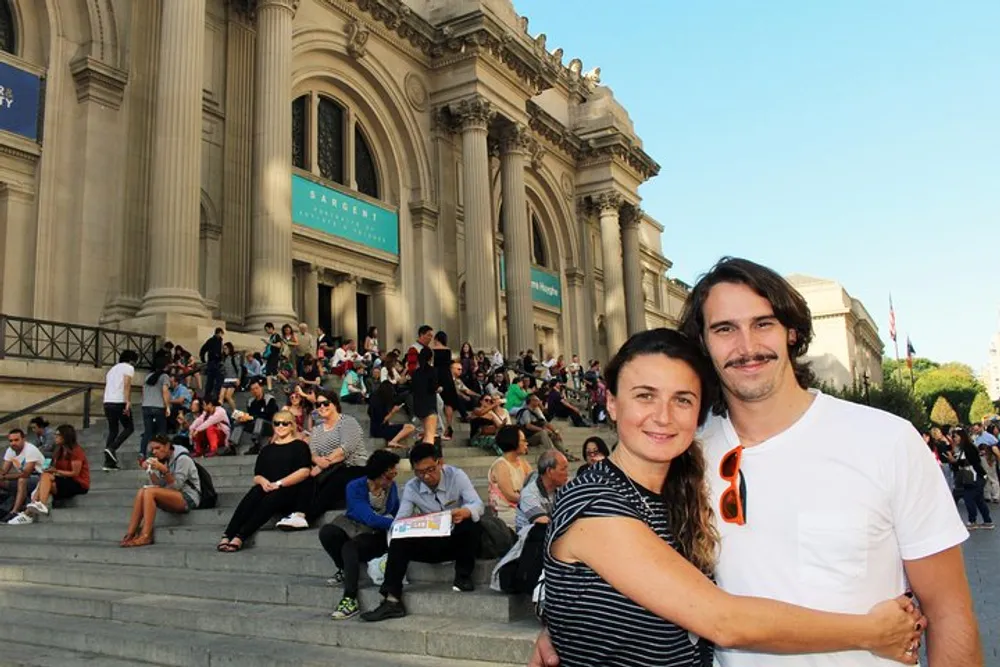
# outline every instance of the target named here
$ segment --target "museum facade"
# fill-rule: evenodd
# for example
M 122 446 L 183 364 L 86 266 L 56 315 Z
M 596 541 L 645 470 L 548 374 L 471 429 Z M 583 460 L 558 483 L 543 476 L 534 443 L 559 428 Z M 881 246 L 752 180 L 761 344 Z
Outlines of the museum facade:
M 640 208 L 639 186 L 658 172 L 625 111 L 594 70 L 552 48 L 503 0 L 0 0 L 0 232 L 4 241 L 0 289 L 3 314 L 158 333 L 179 340 L 196 340 L 220 322 L 231 332 L 259 333 L 264 323 L 304 321 L 356 339 L 371 324 L 380 328 L 384 345 L 403 345 L 424 322 L 476 347 L 605 358 L 634 330 L 674 324 L 685 288 L 667 277 L 659 224 Z

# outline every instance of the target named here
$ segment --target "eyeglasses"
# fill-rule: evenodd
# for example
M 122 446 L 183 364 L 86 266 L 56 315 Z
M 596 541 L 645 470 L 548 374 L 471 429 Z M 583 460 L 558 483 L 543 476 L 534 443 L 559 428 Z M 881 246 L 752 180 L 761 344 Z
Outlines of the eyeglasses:
M 740 525 L 746 525 L 746 490 L 744 478 L 740 470 L 743 446 L 737 446 L 725 455 L 720 464 L 719 473 L 723 480 L 729 482 L 729 486 L 721 495 L 719 508 L 723 521 Z
M 437 462 L 433 465 L 428 467 L 422 468 L 413 468 L 413 472 L 416 477 L 422 478 L 426 477 L 433 473 L 437 468 Z
M 332 405 L 332 402 L 327 400 L 320 400 L 315 403 L 316 407 L 320 409 Z
M 277 421 L 273 421 L 273 425 L 276 426 L 290 426 L 295 422 L 287 421 L 275 420 Z

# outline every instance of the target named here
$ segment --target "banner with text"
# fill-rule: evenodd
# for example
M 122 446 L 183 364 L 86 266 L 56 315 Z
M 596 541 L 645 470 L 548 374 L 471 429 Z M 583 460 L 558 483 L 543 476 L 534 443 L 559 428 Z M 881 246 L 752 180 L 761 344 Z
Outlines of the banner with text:
M 398 256 L 399 252 L 398 214 L 391 210 L 369 203 L 314 182 L 297 174 L 292 174 L 292 218 L 295 223 L 337 236 L 362 245 Z
M 37 142 L 38 132 L 41 79 L 37 76 L 4 62 L 0 62 L 0 129 L 14 133 Z
M 561 296 L 560 281 L 558 275 L 533 267 L 531 269 L 531 281 L 532 301 L 555 308 L 561 308 Z M 502 290 L 506 290 L 504 259 L 501 255 L 500 264 L 500 282 Z

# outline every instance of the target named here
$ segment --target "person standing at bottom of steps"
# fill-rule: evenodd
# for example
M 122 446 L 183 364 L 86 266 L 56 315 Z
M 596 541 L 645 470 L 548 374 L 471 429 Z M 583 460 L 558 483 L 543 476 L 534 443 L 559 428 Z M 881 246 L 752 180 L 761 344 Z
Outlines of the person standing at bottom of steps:
M 132 380 L 135 372 L 134 363 L 138 361 L 138 354 L 131 350 L 125 350 L 120 355 L 119 362 L 110 369 L 106 375 L 103 399 L 105 415 L 108 423 L 108 432 L 104 454 L 104 471 L 119 470 L 119 462 L 116 452 L 134 431 L 130 399 Z M 121 425 L 122 431 L 118 432 Z
M 322 528 L 319 533 L 320 542 L 338 567 L 336 575 L 327 582 L 331 585 L 343 584 L 343 595 L 331 617 L 335 620 L 346 620 L 359 614 L 358 593 L 361 564 L 383 555 L 388 550 L 387 535 L 400 504 L 395 480 L 400 459 L 396 453 L 385 449 L 375 451 L 368 459 L 365 470 L 365 477 L 354 480 L 347 485 L 347 511 Z
M 312 461 L 309 445 L 302 440 L 295 438 L 296 429 L 294 416 L 283 409 L 274 415 L 273 423 L 275 434 L 271 443 L 262 449 L 256 460 L 252 487 L 239 503 L 217 547 L 218 551 L 230 553 L 242 550 L 245 541 L 251 537 L 272 517 L 289 512 L 297 506 L 300 494 L 307 490 L 302 483 L 309 479 Z
M 199 471 L 187 450 L 171 443 L 165 435 L 154 435 L 150 441 L 152 456 L 145 462 L 149 483 L 137 491 L 128 529 L 119 546 L 124 547 L 139 547 L 153 544 L 155 517 L 158 508 L 176 514 L 183 514 L 197 508 L 201 499 L 201 487 Z
M 437 448 L 432 444 L 420 443 L 411 450 L 409 457 L 414 476 L 405 484 L 397 518 L 451 511 L 453 525 L 451 534 L 446 537 L 419 537 L 394 539 L 389 546 L 384 581 L 380 589 L 384 599 L 376 609 L 362 614 L 361 619 L 371 622 L 403 617 L 407 613 L 402 601 L 403 581 L 411 561 L 430 563 L 455 562 L 454 591 L 469 592 L 475 588 L 472 578 L 481 538 L 480 518 L 484 510 L 484 505 L 467 474 L 462 470 L 444 463 Z

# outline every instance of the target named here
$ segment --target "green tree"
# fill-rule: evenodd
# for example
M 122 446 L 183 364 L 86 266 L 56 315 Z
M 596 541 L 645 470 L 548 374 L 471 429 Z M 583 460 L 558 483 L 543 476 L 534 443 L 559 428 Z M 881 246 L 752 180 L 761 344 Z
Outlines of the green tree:
M 992 402 L 984 391 L 977 394 L 972 404 L 969 415 L 969 419 L 970 423 L 977 423 L 982 421 L 982 419 L 990 415 L 994 414 L 995 410 Z
M 898 362 L 895 359 L 884 357 L 882 361 L 883 375 L 883 380 L 893 379 L 897 382 L 901 382 L 907 386 L 912 386 L 912 382 L 920 379 L 920 377 L 929 371 L 940 367 L 938 363 L 926 358 L 920 357 L 915 357 L 913 361 L 913 366 L 912 373 L 906 364 L 905 359 Z M 910 379 L 912 374 L 913 380 Z
M 971 410 L 972 404 L 977 394 L 985 391 L 983 387 L 973 374 L 971 368 L 962 364 L 950 363 L 931 370 L 920 376 L 915 385 L 915 392 L 928 408 L 932 408 L 936 403 L 938 398 L 943 396 L 954 409 L 958 415 L 967 416 Z
M 939 396 L 936 401 L 930 414 L 930 419 L 933 424 L 940 426 L 948 425 L 957 426 L 960 422 L 957 413 L 947 399 L 943 396 Z
M 866 404 L 898 416 L 911 422 L 915 428 L 921 431 L 927 430 L 930 425 L 930 420 L 925 406 L 911 391 L 908 385 L 900 384 L 897 378 L 890 377 L 880 386 L 870 386 L 866 397 L 864 386 L 858 384 L 842 388 L 836 388 L 829 385 L 824 385 L 820 387 L 823 392 L 859 404 Z

